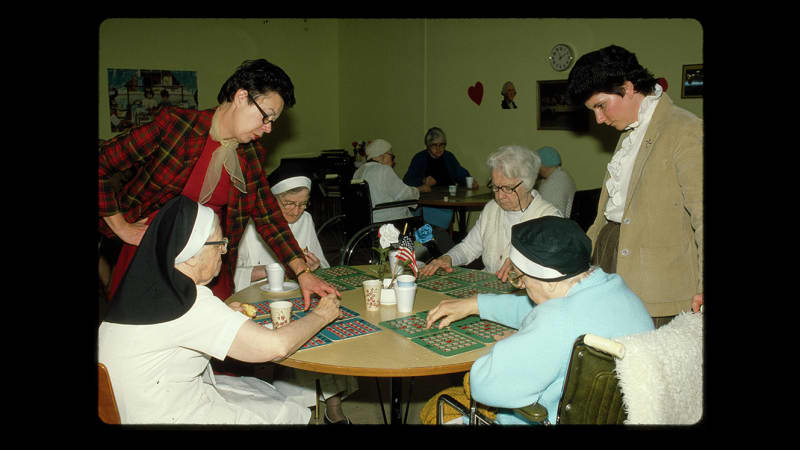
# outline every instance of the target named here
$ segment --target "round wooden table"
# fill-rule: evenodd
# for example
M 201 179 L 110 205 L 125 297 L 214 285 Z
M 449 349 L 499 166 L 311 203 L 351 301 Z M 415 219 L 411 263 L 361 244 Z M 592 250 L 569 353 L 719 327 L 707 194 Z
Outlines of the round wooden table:
M 378 327 L 381 331 L 336 342 L 314 348 L 299 351 L 277 363 L 286 366 L 315 372 L 366 377 L 385 377 L 391 379 L 392 403 L 391 424 L 401 423 L 400 410 L 401 378 L 467 372 L 475 360 L 489 352 L 493 344 L 487 344 L 482 348 L 448 357 L 442 356 L 417 344 L 390 329 L 383 329 L 378 323 L 428 310 L 438 305 L 441 300 L 452 298 L 441 293 L 422 288 L 417 289 L 413 308 L 411 313 L 399 313 L 395 305 L 381 305 L 379 311 L 367 311 L 363 292 L 361 288 L 342 292 L 341 304 L 360 314 L 360 317 Z M 262 282 L 245 289 L 228 298 L 226 302 L 256 303 L 268 300 L 301 296 L 300 290 L 278 295 L 261 290 L 260 286 L 268 283 Z M 370 271 L 370 266 L 357 266 L 359 270 Z
M 467 234 L 468 220 L 468 212 L 471 210 L 481 211 L 488 201 L 493 199 L 493 192 L 488 187 L 482 186 L 476 189 L 468 189 L 462 186 L 458 186 L 455 195 L 450 195 L 446 186 L 434 186 L 430 192 L 421 193 L 417 204 L 424 206 L 442 208 L 450 208 L 454 210 L 456 216 L 455 220 L 458 225 L 459 238 L 463 238 Z
M 429 206 L 455 208 L 475 208 L 482 209 L 489 200 L 493 199 L 493 192 L 488 187 L 482 186 L 476 189 L 468 189 L 462 186 L 458 186 L 455 195 L 450 195 L 447 186 L 436 186 L 429 192 L 420 193 L 418 204 L 425 206 Z

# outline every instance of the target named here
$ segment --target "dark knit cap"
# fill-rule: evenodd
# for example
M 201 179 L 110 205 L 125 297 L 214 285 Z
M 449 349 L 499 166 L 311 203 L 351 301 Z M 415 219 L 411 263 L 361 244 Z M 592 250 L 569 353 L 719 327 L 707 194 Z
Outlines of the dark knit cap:
M 574 276 L 587 270 L 590 266 L 592 245 L 590 239 L 575 221 L 554 216 L 546 216 L 520 223 L 512 227 L 510 259 L 526 275 L 545 281 L 559 281 Z

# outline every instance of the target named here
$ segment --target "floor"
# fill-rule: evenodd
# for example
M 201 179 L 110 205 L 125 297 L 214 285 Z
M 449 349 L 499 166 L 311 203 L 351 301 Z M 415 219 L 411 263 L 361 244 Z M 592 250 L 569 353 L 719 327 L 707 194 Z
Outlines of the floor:
M 357 377 L 360 389 L 342 402 L 342 408 L 353 424 L 384 424 L 384 413 L 386 417 L 386 421 L 390 421 L 390 391 L 389 380 L 384 378 L 377 379 L 377 384 L 380 388 L 380 398 L 383 402 L 383 413 L 381 409 L 381 404 L 376 383 L 376 378 L 369 378 Z M 407 425 L 420 425 L 420 412 L 425 403 L 432 397 L 441 390 L 454 385 L 460 384 L 463 379 L 463 374 L 439 375 L 414 378 L 412 385 L 411 379 L 403 379 L 402 396 L 402 407 L 401 414 Z M 411 402 L 407 408 L 407 404 L 409 391 L 411 391 Z M 320 414 L 324 414 L 324 405 L 321 410 Z M 314 423 L 314 417 L 312 413 L 312 423 Z M 323 423 L 321 416 L 319 423 Z
M 389 379 L 385 378 L 356 377 L 360 388 L 342 402 L 342 408 L 353 424 L 368 424 L 383 425 L 390 421 L 390 386 Z M 413 378 L 404 378 L 402 386 L 402 404 L 401 415 L 408 425 L 420 425 L 420 411 L 428 400 L 444 388 L 462 384 L 464 373 L 458 374 L 437 375 Z M 270 362 L 259 367 L 252 375 L 270 382 L 275 369 Z M 313 407 L 311 408 L 312 414 L 310 423 L 323 425 L 324 402 L 321 402 L 319 421 L 315 420 Z M 410 391 L 411 402 L 407 403 Z M 383 412 L 381 408 L 381 400 L 383 405 Z

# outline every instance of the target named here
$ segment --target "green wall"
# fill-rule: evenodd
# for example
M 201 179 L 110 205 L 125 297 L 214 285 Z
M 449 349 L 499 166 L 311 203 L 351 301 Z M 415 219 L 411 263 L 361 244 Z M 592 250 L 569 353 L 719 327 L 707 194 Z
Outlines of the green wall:
M 321 149 L 351 148 L 350 142 L 383 138 L 392 142 L 397 158 L 396 172 L 402 177 L 413 154 L 423 148 L 424 133 L 430 126 L 441 126 L 448 135 L 448 147 L 481 183 L 488 179 L 485 157 L 503 144 L 521 144 L 533 149 L 550 144 L 560 151 L 565 168 L 573 175 L 580 190 L 599 186 L 619 133 L 607 127 L 593 125 L 588 134 L 578 135 L 568 131 L 537 130 L 537 81 L 566 79 L 569 73 L 552 71 L 545 59 L 550 48 L 560 42 L 569 43 L 578 56 L 613 43 L 633 51 L 654 75 L 668 79 L 668 92 L 676 104 L 702 117 L 703 99 L 680 99 L 682 65 L 703 63 L 703 31 L 700 22 L 687 19 L 109 19 L 99 27 L 99 138 L 112 137 L 108 115 L 107 68 L 197 70 L 200 108 L 214 107 L 220 85 L 244 59 L 264 57 L 282 67 L 294 80 L 298 104 L 283 114 L 271 135 L 264 138 L 271 153 L 268 170 L 278 164 L 280 156 L 315 156 Z M 500 86 L 510 79 L 517 88 L 517 110 L 501 110 Z M 468 98 L 466 89 L 479 81 L 485 86 L 482 104 L 478 106 Z
M 297 104 L 285 111 L 276 123 L 271 134 L 263 138 L 270 151 L 268 169 L 276 167 L 282 156 L 318 156 L 320 149 L 339 148 L 339 82 L 338 61 L 339 45 L 337 20 L 271 19 L 108 19 L 99 27 L 99 138 L 112 137 L 109 116 L 107 69 L 157 69 L 197 71 L 199 108 L 209 108 L 217 105 L 216 97 L 222 84 L 245 59 L 265 58 L 285 69 L 295 85 Z

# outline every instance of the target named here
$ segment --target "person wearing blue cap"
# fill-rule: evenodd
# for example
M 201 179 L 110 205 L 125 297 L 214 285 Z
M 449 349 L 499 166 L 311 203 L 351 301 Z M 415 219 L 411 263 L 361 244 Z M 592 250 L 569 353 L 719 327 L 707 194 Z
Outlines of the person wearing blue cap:
M 512 228 L 510 259 L 513 265 L 513 284 L 526 290 L 527 296 L 511 294 L 480 294 L 470 298 L 445 300 L 428 312 L 426 325 L 428 329 L 441 318 L 438 328 L 442 328 L 469 315 L 477 314 L 482 318 L 510 326 L 518 331 L 500 338 L 487 354 L 477 359 L 470 370 L 468 382 L 469 394 L 479 403 L 497 409 L 495 421 L 500 424 L 513 425 L 529 423 L 512 410 L 538 402 L 547 409 L 549 422 L 555 424 L 573 344 L 579 336 L 588 333 L 607 338 L 625 336 L 652 330 L 654 325 L 643 302 L 625 283 L 619 275 L 605 273 L 601 267 L 591 265 L 592 242 L 574 220 L 551 216 L 545 216 L 516 224 Z
M 537 152 L 541 160 L 541 164 L 539 172 L 539 180 L 537 184 L 537 189 L 540 194 L 546 200 L 561 211 L 564 217 L 570 217 L 574 195 L 576 190 L 576 186 L 574 181 L 570 175 L 563 169 L 560 156 L 558 152 L 555 148 L 549 146 L 545 146 L 538 149 Z

